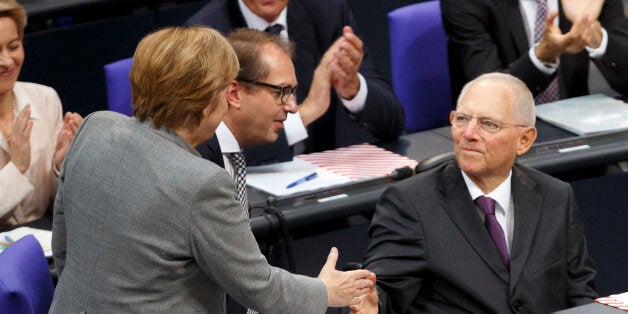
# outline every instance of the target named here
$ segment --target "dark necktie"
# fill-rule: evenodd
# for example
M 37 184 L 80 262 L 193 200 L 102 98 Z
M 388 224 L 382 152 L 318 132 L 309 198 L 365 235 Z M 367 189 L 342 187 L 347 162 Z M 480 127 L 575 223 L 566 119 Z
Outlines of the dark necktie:
M 534 38 L 536 43 L 540 42 L 543 36 L 545 30 L 544 27 L 545 20 L 547 17 L 548 11 L 547 0 L 536 0 L 537 4 L 537 9 L 535 21 Z M 558 72 L 554 78 L 544 91 L 543 91 L 536 96 L 536 103 L 539 104 L 556 101 L 560 99 L 559 93 Z
M 269 26 L 264 30 L 268 33 L 272 35 L 278 35 L 283 30 L 283 26 L 279 24 L 274 24 Z
M 233 177 L 236 184 L 236 190 L 240 201 L 242 206 L 245 211 L 247 218 L 249 217 L 248 210 L 248 203 L 246 185 L 246 163 L 243 154 L 240 152 L 236 153 L 231 153 L 230 156 L 231 161 L 234 167 Z
M 476 199 L 476 203 L 485 214 L 485 225 L 489 232 L 499 252 L 501 258 L 508 269 L 509 266 L 509 255 L 504 232 L 500 225 L 495 216 L 495 200 L 491 198 L 483 196 L 481 196 Z

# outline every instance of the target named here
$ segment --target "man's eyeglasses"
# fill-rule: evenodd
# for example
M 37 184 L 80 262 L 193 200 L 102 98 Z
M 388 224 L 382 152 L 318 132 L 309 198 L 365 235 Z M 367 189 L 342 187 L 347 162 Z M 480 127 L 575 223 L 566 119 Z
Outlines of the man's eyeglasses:
M 289 99 L 291 95 L 296 93 L 297 85 L 293 87 L 289 85 L 276 85 L 258 81 L 245 79 L 241 78 L 237 78 L 238 81 L 241 81 L 259 86 L 270 88 L 276 90 L 280 95 L 280 100 L 282 104 L 285 104 Z
M 467 126 L 472 119 L 477 119 L 477 123 L 480 129 L 489 133 L 493 134 L 498 132 L 504 128 L 508 126 L 521 127 L 527 127 L 526 125 L 522 125 L 510 123 L 506 123 L 498 120 L 486 117 L 476 117 L 463 113 L 452 111 L 453 117 L 451 122 L 453 126 L 463 128 Z

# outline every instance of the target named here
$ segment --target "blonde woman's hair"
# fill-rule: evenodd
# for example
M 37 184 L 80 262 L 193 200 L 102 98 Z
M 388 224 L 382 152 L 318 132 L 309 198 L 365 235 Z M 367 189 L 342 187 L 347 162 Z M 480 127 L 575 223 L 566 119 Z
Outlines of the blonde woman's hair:
M 8 17 L 12 19 L 16 25 L 16 26 L 20 39 L 22 39 L 24 35 L 24 31 L 27 24 L 27 16 L 25 11 L 21 5 L 14 0 L 0 0 L 0 17 Z
M 228 86 L 235 78 L 239 70 L 239 64 L 235 53 L 226 39 L 215 30 L 199 26 L 188 26 L 186 27 L 170 27 L 153 32 L 142 39 L 135 52 L 130 77 L 132 92 L 132 114 L 141 121 L 151 118 L 155 128 L 165 127 L 175 129 L 180 127 L 193 128 L 198 126 L 205 108 L 212 105 L 211 111 L 223 100 L 217 99 L 219 92 Z M 191 125 L 184 125 L 187 121 Z

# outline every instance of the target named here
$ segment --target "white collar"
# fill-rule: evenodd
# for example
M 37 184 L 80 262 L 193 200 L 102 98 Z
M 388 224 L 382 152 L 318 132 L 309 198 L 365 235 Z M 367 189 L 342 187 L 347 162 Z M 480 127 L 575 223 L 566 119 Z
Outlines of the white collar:
M 510 208 L 511 192 L 512 174 L 512 170 L 510 170 L 508 177 L 496 188 L 485 196 L 492 198 L 506 211 Z M 485 195 L 478 186 L 468 177 L 464 171 L 461 171 L 466 185 L 471 197 L 474 201 L 479 196 Z
M 277 19 L 271 23 L 258 16 L 254 13 L 244 4 L 243 0 L 238 0 L 239 6 L 245 21 L 248 27 L 263 31 L 269 26 L 275 24 L 279 24 L 283 26 L 283 30 L 287 32 L 287 6 L 283 9 Z
M 220 148 L 222 153 L 225 154 L 237 152 L 241 152 L 241 149 L 238 143 L 233 134 L 222 120 L 215 132 L 215 136 L 217 137 Z

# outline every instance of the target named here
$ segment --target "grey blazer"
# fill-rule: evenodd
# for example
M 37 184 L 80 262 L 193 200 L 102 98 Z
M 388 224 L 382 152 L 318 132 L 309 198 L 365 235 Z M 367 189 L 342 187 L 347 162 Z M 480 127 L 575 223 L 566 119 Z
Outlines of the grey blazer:
M 514 165 L 512 177 L 512 192 L 514 207 L 514 226 L 510 257 L 510 270 L 503 264 L 465 185 L 461 172 L 454 160 L 444 165 L 399 183 L 385 191 L 377 207 L 369 232 L 371 239 L 366 255 L 365 267 L 376 273 L 381 311 L 385 313 L 547 313 L 573 306 L 591 302 L 596 295 L 593 284 L 595 273 L 592 260 L 587 251 L 582 225 L 571 187 L 567 184 L 530 168 Z
M 98 312 L 195 313 L 225 313 L 225 292 L 247 307 L 266 313 L 324 313 L 327 307 L 326 289 L 320 280 L 297 275 L 269 266 L 260 251 L 236 196 L 233 181 L 225 170 L 204 159 L 178 135 L 164 128 L 155 130 L 150 120 L 143 122 L 111 112 L 97 112 L 87 117 L 82 124 L 65 160 L 59 180 L 59 188 L 54 208 L 53 233 L 53 253 L 59 279 L 50 313 Z

